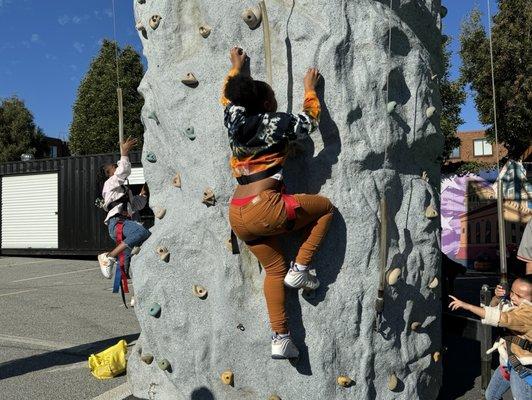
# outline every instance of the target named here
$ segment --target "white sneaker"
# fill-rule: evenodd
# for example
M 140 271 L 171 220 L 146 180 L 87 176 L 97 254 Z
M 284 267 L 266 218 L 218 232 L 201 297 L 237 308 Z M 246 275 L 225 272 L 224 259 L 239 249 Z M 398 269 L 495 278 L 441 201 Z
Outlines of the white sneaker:
M 299 289 L 302 288 L 308 290 L 313 290 L 317 289 L 320 285 L 319 280 L 307 270 L 299 271 L 293 267 L 293 263 L 284 279 L 285 286 L 295 289 Z
M 101 271 L 103 276 L 108 279 L 111 279 L 113 272 L 115 266 L 117 261 L 115 258 L 109 257 L 108 258 L 108 253 L 103 253 L 98 256 L 98 259 Z
M 272 342 L 271 346 L 272 352 L 272 359 L 285 359 L 298 358 L 299 352 L 297 348 L 292 341 L 289 334 L 285 334 L 281 335 L 276 333 L 272 337 Z

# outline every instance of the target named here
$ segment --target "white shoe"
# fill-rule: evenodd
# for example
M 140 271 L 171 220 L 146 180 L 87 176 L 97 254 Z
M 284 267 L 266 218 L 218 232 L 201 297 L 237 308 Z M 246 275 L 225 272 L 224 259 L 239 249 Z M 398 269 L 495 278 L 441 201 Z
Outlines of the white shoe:
M 98 256 L 98 259 L 101 271 L 103 276 L 108 279 L 111 279 L 116 262 L 117 262 L 115 258 L 109 257 L 108 258 L 108 253 L 103 253 Z
M 302 288 L 308 290 L 313 290 L 317 289 L 320 285 L 319 280 L 307 270 L 299 271 L 293 267 L 293 263 L 284 279 L 285 286 L 295 289 L 299 289 Z
M 276 333 L 272 337 L 272 342 L 271 346 L 272 350 L 272 359 L 287 359 L 298 358 L 299 352 L 297 348 L 292 341 L 289 334 L 280 335 Z

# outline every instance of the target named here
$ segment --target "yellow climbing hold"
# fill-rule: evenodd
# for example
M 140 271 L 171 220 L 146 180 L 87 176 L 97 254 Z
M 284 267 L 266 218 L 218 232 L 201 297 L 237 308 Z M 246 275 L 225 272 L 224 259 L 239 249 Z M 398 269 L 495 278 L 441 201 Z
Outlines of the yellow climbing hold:
M 157 15 L 153 15 L 150 19 L 150 23 L 149 21 L 150 26 L 153 30 L 157 29 L 159 25 L 162 18 L 161 16 Z
M 395 373 L 390 374 L 387 381 L 387 385 L 388 389 L 392 391 L 396 389 L 398 384 L 398 380 L 395 374 Z
M 438 217 L 439 214 L 437 210 L 431 205 L 430 205 L 426 208 L 425 212 L 425 216 L 430 219 Z
M 387 110 L 388 114 L 390 114 L 394 112 L 397 106 L 397 102 L 393 101 L 392 101 L 387 104 Z
M 154 216 L 158 219 L 163 219 L 166 213 L 166 209 L 161 207 L 155 207 L 154 212 Z
M 233 385 L 234 379 L 234 375 L 232 371 L 228 370 L 226 371 L 224 371 L 221 375 L 221 380 L 223 384 L 228 385 Z
M 216 199 L 213 190 L 210 188 L 206 188 L 204 191 L 203 198 L 202 200 L 203 204 L 207 205 L 207 207 L 214 206 L 216 202 Z
M 191 87 L 195 87 L 198 86 L 199 83 L 197 79 L 193 73 L 190 72 L 186 74 L 186 76 L 180 81 L 187 86 Z
M 163 246 L 158 246 L 156 250 L 157 253 L 162 261 L 168 262 L 170 255 L 170 254 L 167 248 Z
M 278 396 L 276 395 L 272 395 L 267 399 L 270 400 L 280 400 L 282 399 Z
M 200 35 L 204 38 L 206 38 L 211 34 L 212 28 L 209 26 L 205 24 L 206 25 L 201 25 L 199 28 Z
M 387 280 L 389 285 L 392 286 L 396 284 L 399 279 L 401 275 L 401 269 L 399 268 L 395 268 L 387 273 Z
M 174 187 L 181 188 L 181 178 L 179 173 L 177 173 L 173 179 L 172 183 Z
M 439 281 L 437 277 L 434 277 L 432 281 L 430 282 L 428 286 L 430 289 L 434 289 L 439 285 Z
M 208 292 L 203 286 L 197 285 L 193 285 L 193 294 L 197 297 L 201 299 L 203 299 L 207 296 Z
M 439 352 L 435 352 L 433 355 L 433 359 L 437 364 L 441 359 L 441 353 Z
M 152 354 L 146 353 L 148 354 L 143 354 L 141 357 L 141 359 L 144 363 L 148 364 L 148 365 L 152 363 L 154 359 L 154 356 Z
M 339 375 L 337 379 L 337 384 L 340 386 L 344 387 L 348 387 L 352 385 L 353 384 L 353 380 L 347 376 L 345 375 Z
M 412 322 L 411 326 L 410 326 L 412 331 L 416 331 L 420 328 L 422 324 L 421 323 L 416 321 L 417 322 Z
M 257 28 L 260 24 L 262 20 L 262 14 L 261 10 L 259 6 L 255 7 L 253 7 L 245 9 L 242 14 L 242 18 L 244 21 L 249 27 L 249 28 L 253 30 Z
M 427 118 L 431 118 L 435 113 L 436 112 L 436 108 L 434 106 L 430 106 L 432 107 L 427 108 L 426 113 Z

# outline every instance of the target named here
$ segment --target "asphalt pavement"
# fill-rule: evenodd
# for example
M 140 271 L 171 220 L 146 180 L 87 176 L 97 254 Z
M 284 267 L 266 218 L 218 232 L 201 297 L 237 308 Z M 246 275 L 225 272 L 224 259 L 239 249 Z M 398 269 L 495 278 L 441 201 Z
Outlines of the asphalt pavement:
M 125 383 L 125 376 L 103 381 L 95 379 L 90 373 L 87 360 L 89 355 L 103 350 L 124 338 L 129 343 L 136 341 L 140 329 L 133 310 L 123 307 L 119 294 L 111 294 L 112 281 L 103 278 L 96 261 L 40 258 L 0 257 L 0 358 L 0 399 L 74 400 L 79 399 L 92 399 Z

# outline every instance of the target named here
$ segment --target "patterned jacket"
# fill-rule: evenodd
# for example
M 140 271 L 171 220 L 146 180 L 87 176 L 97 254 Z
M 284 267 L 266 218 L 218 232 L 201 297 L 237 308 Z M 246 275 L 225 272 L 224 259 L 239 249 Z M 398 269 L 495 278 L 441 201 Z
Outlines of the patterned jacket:
M 224 122 L 228 132 L 229 142 L 232 152 L 232 156 L 230 160 L 230 165 L 232 172 L 235 177 L 249 176 L 273 168 L 282 166 L 286 159 L 289 142 L 306 136 L 317 127 L 321 110 L 319 101 L 315 91 L 306 91 L 303 106 L 303 111 L 297 115 L 279 112 L 271 113 L 264 113 L 251 115 L 247 113 L 245 108 L 231 104 L 229 100 L 222 95 L 221 103 L 225 108 Z M 238 70 L 232 69 L 226 78 L 225 83 L 231 77 L 238 74 Z

